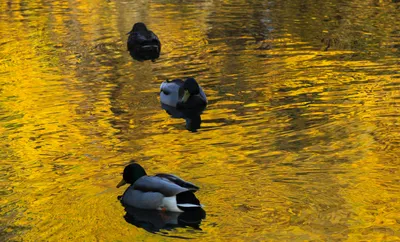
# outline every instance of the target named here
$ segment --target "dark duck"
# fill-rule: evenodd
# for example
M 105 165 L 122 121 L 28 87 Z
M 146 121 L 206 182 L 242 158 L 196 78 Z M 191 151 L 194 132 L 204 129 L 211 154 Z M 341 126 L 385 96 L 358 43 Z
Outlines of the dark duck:
M 151 60 L 154 62 L 159 57 L 161 49 L 161 44 L 158 38 L 152 31 L 148 30 L 144 23 L 139 22 L 135 23 L 131 31 L 128 33 L 129 35 L 127 43 L 128 50 L 133 59 L 140 61 Z
M 168 80 L 163 82 L 160 87 L 160 95 L 161 107 L 170 115 L 174 118 L 182 118 L 186 120 L 186 127 L 189 131 L 196 132 L 200 128 L 201 124 L 201 116 L 200 116 L 205 109 L 207 105 L 207 99 L 205 93 L 199 85 L 194 78 L 188 78 L 184 81 L 180 79 L 175 79 L 171 81 Z
M 131 184 L 120 198 L 120 200 L 123 205 L 141 209 L 154 210 L 159 210 L 173 212 L 182 212 L 200 209 L 202 206 L 194 194 L 199 188 L 195 185 L 180 178 L 174 175 L 168 174 L 157 174 L 153 176 L 148 176 L 143 167 L 136 163 L 132 163 L 125 167 L 123 173 L 123 178 L 117 186 L 117 188 L 128 183 Z

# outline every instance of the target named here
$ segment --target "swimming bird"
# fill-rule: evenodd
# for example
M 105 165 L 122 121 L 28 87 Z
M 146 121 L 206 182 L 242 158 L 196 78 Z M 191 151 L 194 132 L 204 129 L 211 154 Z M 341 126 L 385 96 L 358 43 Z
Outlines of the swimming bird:
M 200 128 L 201 120 L 200 116 L 205 109 L 207 105 L 207 99 L 205 93 L 194 78 L 188 78 L 184 81 L 180 79 L 175 79 L 171 81 L 167 80 L 162 83 L 160 87 L 160 99 L 162 108 L 167 111 L 168 114 L 175 118 L 184 118 L 186 121 L 186 128 L 191 131 L 195 131 Z
M 123 205 L 142 209 L 167 211 L 174 212 L 182 212 L 200 208 L 202 207 L 199 201 L 193 193 L 200 189 L 193 184 L 182 179 L 174 175 L 168 174 L 157 174 L 154 176 L 147 176 L 147 175 L 143 167 L 136 163 L 125 166 L 123 173 L 123 178 L 117 186 L 117 188 L 127 183 L 131 185 L 126 190 L 120 199 Z
M 149 60 L 155 61 L 159 57 L 161 49 L 161 45 L 160 41 L 156 35 L 152 31 L 148 30 L 145 24 L 141 22 L 137 22 L 139 23 L 135 23 L 131 31 L 128 32 L 129 36 L 127 42 L 127 46 L 131 56 L 136 60 L 140 61 Z

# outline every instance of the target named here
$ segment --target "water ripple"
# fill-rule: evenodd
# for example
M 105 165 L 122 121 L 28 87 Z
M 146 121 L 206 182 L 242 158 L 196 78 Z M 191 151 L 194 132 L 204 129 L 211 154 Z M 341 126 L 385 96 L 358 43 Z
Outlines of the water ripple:
M 166 240 L 183 237 L 203 241 L 236 240 L 240 241 L 369 240 L 398 240 L 398 198 L 400 191 L 398 175 L 399 147 L 399 29 L 395 20 L 399 18 L 398 4 L 393 1 L 367 2 L 363 1 L 314 3 L 298 1 L 254 1 L 250 2 L 220 1 L 185 1 L 177 3 L 161 1 L 75 1 L 46 3 L 34 0 L 25 2 L 0 2 L 0 107 L 1 191 L 2 236 L 7 240 L 91 240 L 159 240 L 159 235 L 167 235 Z M 150 234 L 125 222 L 123 209 L 115 197 L 123 192 L 114 188 L 124 166 L 133 158 L 145 167 L 149 174 L 164 172 L 174 173 L 201 186 L 198 197 L 206 206 L 207 217 L 200 226 L 203 231 L 193 231 L 187 228 Z M 184 120 L 170 118 L 160 107 L 158 96 L 160 83 L 166 79 L 180 78 L 194 76 L 206 92 L 210 104 L 202 116 L 202 128 L 196 133 L 186 132 Z M 155 63 L 133 61 L 126 50 L 126 34 L 137 21 L 144 21 L 162 40 L 162 54 Z

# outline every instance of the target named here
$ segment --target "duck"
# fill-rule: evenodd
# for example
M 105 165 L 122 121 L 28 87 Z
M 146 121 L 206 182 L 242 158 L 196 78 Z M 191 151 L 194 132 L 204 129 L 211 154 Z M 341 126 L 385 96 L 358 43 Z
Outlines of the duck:
M 125 166 L 123 173 L 123 178 L 117 186 L 118 188 L 126 184 L 131 184 L 120 198 L 121 203 L 125 206 L 129 206 L 140 209 L 151 210 L 157 210 L 173 212 L 183 212 L 201 208 L 202 206 L 194 193 L 199 190 L 199 187 L 176 176 L 171 174 L 160 173 L 153 176 L 148 176 L 143 167 L 137 163 L 133 163 Z
M 194 78 L 190 77 L 184 80 L 180 79 L 174 79 L 171 81 L 167 80 L 160 84 L 160 100 L 162 109 L 166 110 L 166 112 L 174 118 L 184 118 L 186 121 L 186 128 L 191 131 L 196 131 L 200 128 L 201 120 L 201 116 L 200 116 L 205 109 L 207 105 L 207 98 L 203 90 Z
M 158 37 L 153 32 L 148 29 L 144 23 L 140 22 L 134 24 L 131 31 L 127 33 L 129 36 L 127 42 L 127 47 L 130 54 L 133 59 L 140 61 L 150 60 L 154 62 L 160 55 L 161 47 L 161 43 Z

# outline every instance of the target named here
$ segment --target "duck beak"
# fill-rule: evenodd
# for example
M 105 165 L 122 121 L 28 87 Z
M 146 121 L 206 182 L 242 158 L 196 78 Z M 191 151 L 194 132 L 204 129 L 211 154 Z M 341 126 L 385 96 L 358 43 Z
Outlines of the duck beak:
M 190 94 L 188 90 L 185 90 L 184 93 L 184 97 L 183 95 L 182 102 L 185 103 L 187 101 L 190 96 Z
M 117 184 L 119 185 L 115 186 L 118 188 L 128 183 L 123 179 Z

